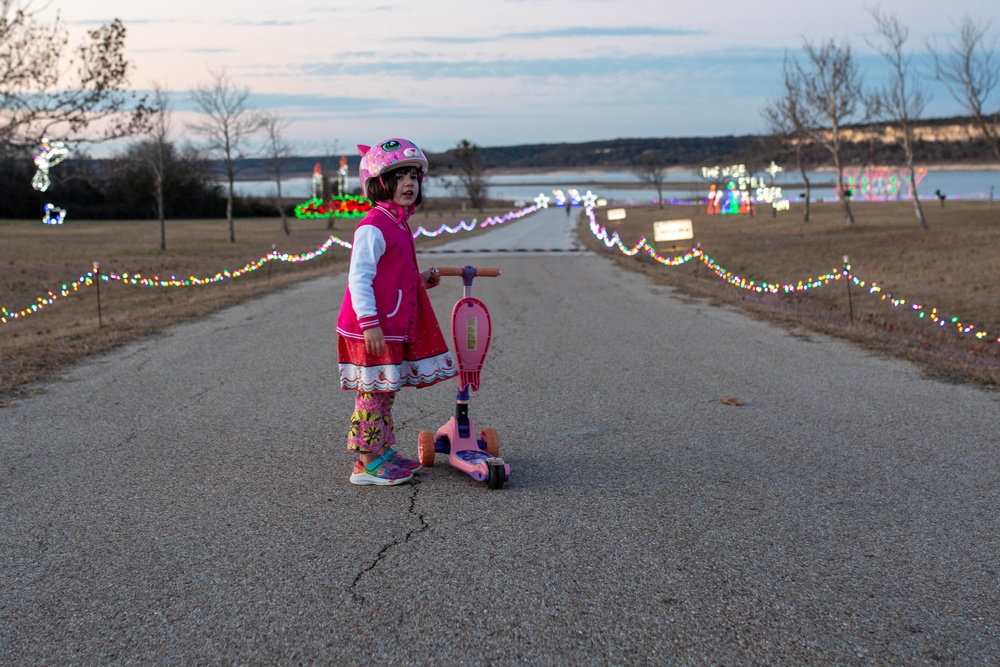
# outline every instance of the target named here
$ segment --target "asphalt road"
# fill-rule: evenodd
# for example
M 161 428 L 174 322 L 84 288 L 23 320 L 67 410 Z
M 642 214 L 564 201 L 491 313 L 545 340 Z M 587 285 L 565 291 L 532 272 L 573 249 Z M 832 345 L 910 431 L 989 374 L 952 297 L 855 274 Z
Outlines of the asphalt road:
M 86 362 L 0 416 L 0 665 L 223 664 L 603 665 L 608 664 L 1000 664 L 999 393 L 924 379 L 916 368 L 822 337 L 777 329 L 723 308 L 679 297 L 588 252 L 425 255 L 424 266 L 469 263 L 502 267 L 502 278 L 476 280 L 473 290 L 491 309 L 495 335 L 472 412 L 477 427 L 495 426 L 513 479 L 495 492 L 443 464 L 421 471 L 417 483 L 389 488 L 351 486 L 345 438 L 353 397 L 337 389 L 334 324 L 346 276 L 333 275 L 221 312 Z M 549 210 L 466 241 L 480 248 L 571 248 L 575 242 L 563 211 Z M 415 455 L 418 430 L 440 426 L 453 410 L 454 383 L 401 393 L 395 411 L 400 449 Z M 462 290 L 454 280 L 430 292 L 443 323 Z

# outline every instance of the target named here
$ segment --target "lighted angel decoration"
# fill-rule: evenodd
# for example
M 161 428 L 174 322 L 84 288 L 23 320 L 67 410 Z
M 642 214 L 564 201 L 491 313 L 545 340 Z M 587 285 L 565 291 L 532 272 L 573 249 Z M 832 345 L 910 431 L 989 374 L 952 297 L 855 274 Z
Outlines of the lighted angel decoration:
M 32 179 L 32 187 L 37 190 L 43 192 L 47 190 L 51 184 L 49 173 L 50 169 L 64 160 L 67 156 L 69 151 L 63 142 L 49 142 L 48 138 L 43 138 L 41 148 L 38 154 L 34 156 L 34 162 L 36 165 L 37 171 Z

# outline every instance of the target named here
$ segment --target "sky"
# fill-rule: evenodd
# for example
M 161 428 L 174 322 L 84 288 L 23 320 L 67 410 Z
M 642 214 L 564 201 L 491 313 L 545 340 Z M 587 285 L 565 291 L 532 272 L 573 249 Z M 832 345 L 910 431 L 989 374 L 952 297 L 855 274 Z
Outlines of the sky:
M 356 0 L 171 0 L 167 3 L 130 0 L 45 0 L 42 18 L 59 12 L 74 45 L 90 30 L 119 17 L 127 29 L 126 54 L 133 64 L 130 87 L 143 92 L 158 84 L 171 94 L 174 140 L 194 139 L 185 124 L 196 117 L 189 91 L 212 84 L 212 72 L 223 71 L 235 87 L 249 89 L 251 107 L 275 112 L 288 123 L 285 135 L 299 155 L 342 152 L 400 135 L 433 152 L 446 150 L 464 139 L 481 146 L 598 141 L 619 138 L 715 136 L 765 133 L 760 108 L 780 93 L 782 61 L 786 54 L 801 58 L 804 39 L 816 44 L 829 40 L 850 44 L 869 84 L 878 84 L 888 75 L 884 63 L 869 42 L 877 38 L 869 10 L 877 4 L 871 0 L 814 1 L 800 0 L 685 2 L 674 0 Z M 928 44 L 946 50 L 955 42 L 963 16 L 990 25 L 990 44 L 1000 32 L 1000 7 L 995 0 L 882 0 L 881 10 L 897 14 L 911 32 L 907 47 L 921 72 L 929 73 Z M 932 97 L 927 117 L 962 115 L 963 110 L 942 86 L 927 82 Z M 1000 106 L 997 90 L 992 105 Z

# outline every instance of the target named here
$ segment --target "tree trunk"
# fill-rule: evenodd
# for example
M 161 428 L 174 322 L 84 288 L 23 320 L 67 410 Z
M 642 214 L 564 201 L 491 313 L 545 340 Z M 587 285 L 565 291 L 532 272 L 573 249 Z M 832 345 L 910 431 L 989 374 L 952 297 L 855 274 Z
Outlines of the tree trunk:
M 276 205 L 281 217 L 283 230 L 286 236 L 290 235 L 290 229 L 282 202 L 281 179 L 279 174 L 276 178 Z
M 230 174 L 228 180 L 228 193 L 226 211 L 229 228 L 229 239 L 231 243 L 235 243 L 235 236 L 233 210 L 234 192 L 234 178 L 232 174 Z
M 157 177 L 157 190 L 156 195 L 158 212 L 160 224 L 160 247 L 161 251 L 166 251 L 165 222 L 165 214 L 164 197 L 163 178 L 161 173 Z
M 840 158 L 839 153 L 834 153 L 834 159 L 837 172 L 837 183 L 838 193 L 843 205 L 847 224 L 852 225 L 856 222 L 850 206 L 850 197 L 845 190 L 844 186 L 843 169 Z
M 914 203 L 916 216 L 923 230 L 927 231 L 929 227 L 918 195 L 915 173 L 912 145 L 908 139 L 904 136 L 904 150 L 907 162 L 908 175 L 910 187 Z
M 807 224 L 810 220 L 811 194 L 811 185 L 802 161 L 801 149 L 801 145 L 797 143 L 796 152 L 796 159 L 798 168 L 802 177 L 805 188 L 804 212 L 803 221 Z

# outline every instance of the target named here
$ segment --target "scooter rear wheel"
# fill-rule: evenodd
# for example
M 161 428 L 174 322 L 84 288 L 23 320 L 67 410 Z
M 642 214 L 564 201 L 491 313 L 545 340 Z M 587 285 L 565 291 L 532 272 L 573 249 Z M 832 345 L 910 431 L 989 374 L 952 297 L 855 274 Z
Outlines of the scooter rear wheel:
M 481 435 L 482 440 L 486 443 L 485 450 L 490 456 L 496 457 L 499 456 L 499 441 L 497 431 L 493 428 L 486 427 L 482 430 Z
M 435 454 L 435 437 L 433 431 L 420 431 L 418 438 L 418 457 L 420 464 L 424 467 L 430 467 L 434 464 Z

